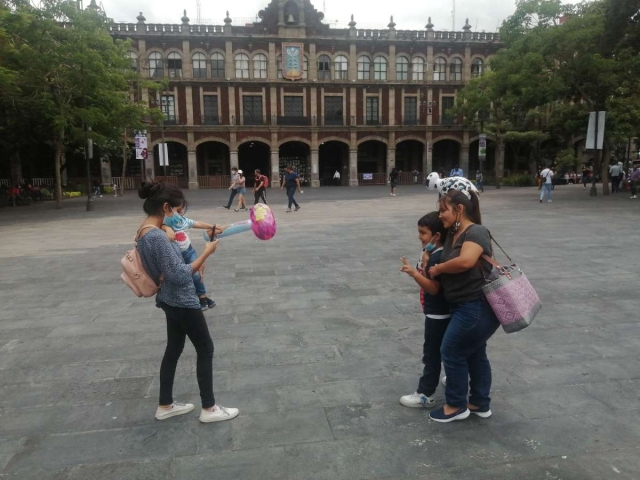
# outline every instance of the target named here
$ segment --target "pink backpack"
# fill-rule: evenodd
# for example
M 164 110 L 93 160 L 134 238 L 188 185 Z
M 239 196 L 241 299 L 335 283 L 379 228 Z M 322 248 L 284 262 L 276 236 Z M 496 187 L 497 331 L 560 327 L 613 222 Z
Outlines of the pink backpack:
M 141 297 L 152 297 L 158 292 L 159 286 L 149 275 L 145 270 L 137 249 L 137 241 L 141 232 L 147 228 L 158 228 L 152 225 L 148 225 L 142 227 L 137 233 L 134 239 L 135 245 L 134 249 L 128 251 L 121 260 L 123 271 L 121 275 L 122 280 L 129 286 L 136 296 Z M 159 278 L 162 281 L 164 274 Z

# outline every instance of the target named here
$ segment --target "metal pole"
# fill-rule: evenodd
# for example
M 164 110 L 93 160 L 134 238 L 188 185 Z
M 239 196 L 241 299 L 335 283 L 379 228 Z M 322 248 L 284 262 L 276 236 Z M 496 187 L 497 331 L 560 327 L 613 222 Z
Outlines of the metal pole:
M 87 178 L 87 195 L 88 195 L 86 207 L 86 211 L 91 211 L 94 209 L 94 205 L 91 188 L 92 187 L 91 176 L 91 169 L 90 161 L 93 156 L 93 145 L 87 134 L 88 130 L 90 130 L 87 125 L 83 121 L 83 127 L 85 135 L 84 150 L 86 168 Z M 83 64 L 81 64 L 81 77 L 83 81 L 82 92 L 82 100 L 83 108 L 86 108 L 86 101 L 84 83 L 84 73 Z
M 598 149 L 598 122 L 599 112 L 600 111 L 596 110 L 595 115 L 595 130 L 594 141 L 595 159 L 593 169 L 592 181 L 592 185 L 590 191 L 590 196 L 593 197 L 597 196 L 596 179 L 596 164 L 602 172 L 602 168 L 600 164 L 600 152 Z M 607 179 L 602 179 L 603 182 L 607 181 Z
M 162 151 L 160 156 L 163 160 L 164 180 L 165 181 L 167 181 L 167 168 L 168 158 L 168 148 L 167 148 L 165 153 L 165 138 L 164 125 L 164 121 L 163 119 L 162 130 L 162 142 L 161 149 Z M 166 153 L 167 155 L 164 154 Z

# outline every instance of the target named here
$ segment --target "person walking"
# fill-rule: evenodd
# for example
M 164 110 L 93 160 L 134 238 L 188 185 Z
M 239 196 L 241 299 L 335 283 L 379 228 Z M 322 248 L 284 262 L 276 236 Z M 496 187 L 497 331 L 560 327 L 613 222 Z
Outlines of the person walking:
M 493 256 L 490 233 L 481 223 L 481 214 L 478 196 L 470 191 L 451 190 L 440 201 L 439 216 L 448 232 L 443 249 L 440 263 L 430 268 L 428 272 L 431 278 L 438 278 L 445 297 L 450 306 L 451 318 L 442 342 L 441 353 L 446 374 L 445 405 L 429 414 L 432 420 L 443 423 L 464 419 L 474 414 L 482 418 L 489 418 L 492 414 L 490 409 L 491 367 L 486 353 L 487 342 L 499 327 L 499 321 L 485 297 L 482 288 L 486 283 L 485 278 L 491 274 L 492 266 L 480 257 L 484 255 Z
M 254 192 L 254 205 L 261 202 L 267 206 L 266 189 L 269 185 L 269 179 L 264 175 L 262 175 L 260 170 L 256 168 L 255 172 L 255 180 L 253 192 Z
M 477 171 L 476 176 L 476 188 L 477 188 L 479 192 L 484 193 L 483 180 L 483 174 L 479 171 Z
M 298 175 L 291 166 L 287 166 L 285 170 L 284 180 L 281 187 L 281 190 L 286 188 L 286 192 L 288 197 L 288 209 L 285 211 L 290 214 L 292 205 L 296 206 L 295 207 L 295 211 L 298 211 L 300 208 L 294 197 L 296 190 L 297 189 L 301 194 L 302 192 L 300 185 L 300 179 Z
M 620 178 L 622 171 L 621 167 L 617 163 L 610 166 L 609 172 L 611 179 L 611 193 L 614 193 L 620 191 L 619 186 L 620 182 Z
M 583 165 L 582 168 L 582 177 L 583 189 L 586 189 L 586 185 L 589 183 L 591 172 L 587 165 Z
M 161 229 L 165 217 L 172 217 L 177 209 L 185 204 L 185 196 L 177 186 L 162 183 L 144 183 L 139 188 L 139 197 L 144 200 L 143 209 L 147 216 L 137 233 L 137 249 L 146 272 L 161 286 L 156 296 L 156 305 L 163 310 L 166 316 L 167 343 L 160 369 L 160 397 L 155 416 L 156 420 L 165 420 L 174 416 L 186 414 L 194 410 L 194 404 L 174 402 L 172 394 L 177 364 L 183 350 L 186 337 L 191 341 L 197 353 L 196 372 L 202 405 L 199 420 L 204 423 L 217 422 L 233 419 L 239 415 L 238 408 L 225 408 L 216 403 L 213 388 L 212 363 L 214 347 L 193 281 L 193 275 L 201 269 L 208 257 L 216 251 L 218 241 L 207 243 L 202 254 L 190 264 L 186 264 L 176 244 L 170 242 L 167 236 Z
M 634 170 L 633 171 L 630 177 L 631 195 L 630 199 L 637 199 L 637 187 L 638 183 L 640 180 L 640 167 L 639 167 Z
M 238 200 L 238 207 L 233 211 L 237 212 L 241 210 L 246 210 L 247 208 L 245 199 L 246 191 L 246 178 L 244 175 L 242 170 L 238 170 L 236 184 L 237 188 Z
M 418 178 L 419 174 L 418 170 L 415 170 L 412 172 L 413 176 L 414 184 L 417 184 L 418 182 Z
M 223 206 L 225 208 L 229 210 L 232 204 L 234 198 L 237 194 L 238 167 L 233 167 L 231 170 L 231 184 L 229 188 L 231 192 L 227 205 Z
M 542 203 L 545 196 L 549 197 L 548 198 L 547 202 L 552 204 L 552 189 L 554 173 L 549 166 L 540 172 L 540 177 L 542 185 L 540 196 L 540 203 Z
M 394 167 L 391 171 L 389 175 L 389 182 L 391 189 L 391 196 L 396 196 L 396 191 L 398 180 L 399 174 L 398 170 Z
M 339 186 L 341 182 L 341 175 L 338 169 L 337 169 L 334 174 L 333 178 L 334 186 Z

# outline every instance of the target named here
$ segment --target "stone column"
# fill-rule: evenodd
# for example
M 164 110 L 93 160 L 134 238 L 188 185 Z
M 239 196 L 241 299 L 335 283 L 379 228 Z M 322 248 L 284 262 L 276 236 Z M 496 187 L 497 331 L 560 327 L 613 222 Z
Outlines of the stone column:
M 104 186 L 110 186 L 113 184 L 112 175 L 111 164 L 107 156 L 100 159 L 101 171 L 101 184 Z
M 236 118 L 235 88 L 232 86 L 228 86 L 229 109 L 229 121 L 231 125 L 239 125 L 241 119 Z
M 396 151 L 395 148 L 387 148 L 386 169 L 387 176 L 390 173 L 393 168 L 395 168 L 396 160 L 395 155 Z
M 308 64 L 309 70 L 308 75 L 308 79 L 311 80 L 317 79 L 317 62 L 316 47 L 315 43 L 311 43 L 309 46 Z
M 277 70 L 278 66 L 277 63 L 276 46 L 274 42 L 269 42 L 268 47 L 268 80 L 277 80 Z
M 350 44 L 349 57 L 349 64 L 348 75 L 350 80 L 357 80 L 357 63 L 356 44 Z
M 349 186 L 358 186 L 358 170 L 357 166 L 358 158 L 358 153 L 357 149 L 355 150 L 350 150 L 349 155 Z
M 471 50 L 470 46 L 466 46 L 464 52 L 464 62 L 463 75 L 463 79 L 465 83 L 469 82 L 471 78 Z
M 154 149 L 152 148 L 148 150 L 148 154 L 146 160 L 144 161 L 144 165 L 145 169 L 144 174 L 147 182 L 153 182 L 155 177 L 154 168 L 155 163 L 154 160 Z
M 194 125 L 193 104 L 193 99 L 192 86 L 188 84 L 185 88 L 185 94 L 186 98 L 185 98 L 187 118 L 187 125 Z
M 279 157 L 279 149 L 275 148 L 277 149 L 271 151 L 271 173 L 270 186 L 273 188 L 280 188 L 280 180 Z
M 183 40 L 182 44 L 183 46 L 182 50 L 183 52 L 183 59 L 182 63 L 183 77 L 186 78 L 193 78 L 191 56 L 189 40 Z
M 432 136 L 432 132 L 428 131 L 426 135 L 426 139 L 425 152 L 426 152 L 424 162 L 425 163 L 424 168 L 425 174 L 427 175 L 433 171 L 433 162 L 432 158 L 433 150 Z
M 358 125 L 359 120 L 357 117 L 357 90 L 355 87 L 351 87 L 349 97 L 350 95 L 350 117 L 348 125 L 353 126 Z M 365 116 L 366 116 L 366 112 L 363 112 Z M 361 124 L 365 124 L 364 120 Z
M 395 123 L 395 111 L 396 103 L 395 105 L 396 95 L 395 88 L 391 87 L 389 89 L 389 103 L 388 107 L 389 117 L 389 125 L 394 127 Z
M 319 150 L 311 150 L 311 187 L 320 187 L 319 172 Z
M 391 82 L 396 80 L 396 49 L 395 45 L 389 45 L 389 55 L 388 74 L 388 78 Z
M 195 150 L 188 150 L 188 164 L 189 178 L 188 189 L 199 189 L 198 178 L 197 159 Z
M 238 168 L 239 163 L 238 152 L 237 150 L 230 150 L 230 169 L 234 167 Z
M 233 55 L 232 42 L 227 40 L 225 43 L 225 68 L 226 78 L 235 78 L 235 72 Z
M 433 97 L 433 88 L 429 87 L 427 90 L 427 126 L 432 126 L 433 122 L 433 113 L 429 114 L 429 110 L 430 108 L 432 113 L 435 107 L 436 109 L 437 107 L 430 106 L 432 105 Z
M 460 167 L 463 171 L 467 179 L 468 178 L 473 178 L 469 169 L 469 132 L 464 130 L 463 135 L 463 141 L 461 146 L 461 150 Z
M 433 50 L 433 46 L 428 45 L 430 46 L 427 46 L 427 64 L 426 81 L 429 82 L 433 82 L 434 60 Z

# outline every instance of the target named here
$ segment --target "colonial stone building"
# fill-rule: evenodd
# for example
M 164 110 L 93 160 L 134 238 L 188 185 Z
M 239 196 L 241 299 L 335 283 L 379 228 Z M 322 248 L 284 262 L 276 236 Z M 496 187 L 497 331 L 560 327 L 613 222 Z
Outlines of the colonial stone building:
M 459 89 L 471 78 L 483 74 L 490 56 L 500 47 L 498 34 L 473 32 L 467 21 L 460 32 L 437 31 L 429 18 L 424 31 L 397 30 L 392 18 L 386 30 L 358 29 L 354 17 L 345 29 L 330 28 L 309 0 L 274 0 L 258 14 L 260 21 L 236 26 L 228 15 L 223 25 L 192 25 L 185 12 L 180 24 L 147 24 L 142 12 L 135 23 L 118 23 L 110 26 L 113 37 L 132 39 L 131 66 L 150 78 L 168 79 L 168 87 L 156 95 L 142 90 L 143 99 L 151 105 L 161 105 L 165 115 L 164 126 L 149 129 L 149 156 L 143 164 L 133 161 L 131 175 L 138 173 L 151 177 L 164 175 L 165 169 L 159 165 L 158 145 L 163 137 L 168 145 L 169 166 L 166 173 L 184 187 L 195 188 L 223 186 L 232 166 L 239 166 L 251 179 L 254 168 L 262 169 L 277 187 L 282 167 L 291 163 L 312 186 L 331 184 L 336 170 L 340 172 L 343 186 L 384 182 L 388 171 L 395 166 L 404 172 L 446 170 L 458 164 L 467 172 L 478 168 L 478 132 L 460 127 L 460 119 L 449 113 Z M 494 153 L 490 142 L 486 168 L 492 170 Z

